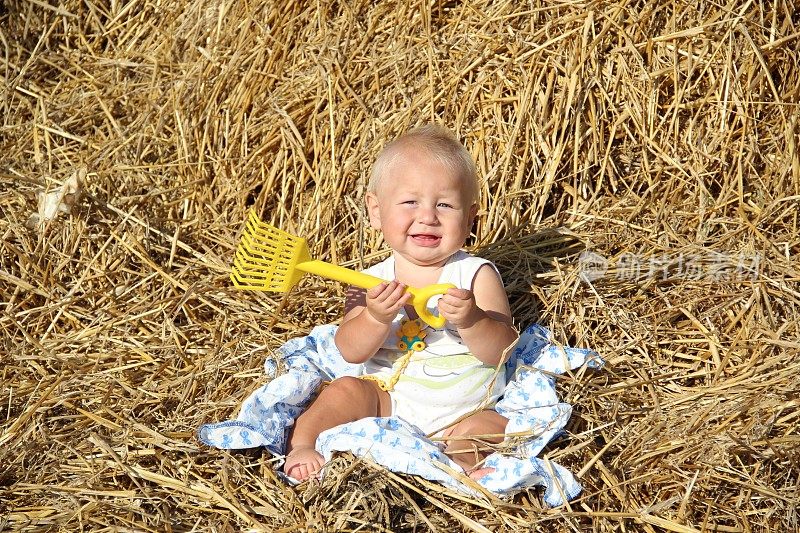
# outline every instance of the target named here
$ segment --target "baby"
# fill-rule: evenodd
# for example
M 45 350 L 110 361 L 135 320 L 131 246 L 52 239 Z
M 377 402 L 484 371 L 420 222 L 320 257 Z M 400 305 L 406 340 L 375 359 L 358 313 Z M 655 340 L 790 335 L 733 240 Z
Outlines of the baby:
M 497 269 L 489 262 L 462 251 L 476 214 L 479 189 L 475 164 L 466 149 L 446 128 L 430 125 L 409 132 L 387 145 L 377 158 L 371 174 L 366 201 L 371 226 L 381 231 L 393 255 L 365 271 L 386 281 L 368 290 L 350 289 L 342 322 L 334 339 L 345 361 L 364 365 L 365 376 L 338 378 L 326 386 L 296 421 L 289 436 L 284 473 L 300 481 L 318 473 L 325 461 L 315 449 L 315 442 L 320 433 L 335 426 L 368 417 L 398 416 L 431 436 L 441 438 L 447 455 L 476 480 L 489 471 L 478 467 L 489 451 L 481 443 L 501 442 L 508 420 L 491 409 L 505 388 L 502 354 L 518 337 L 511 320 L 508 299 Z M 406 287 L 422 287 L 439 283 L 453 283 L 456 287 L 430 302 L 447 321 L 443 329 L 434 329 L 416 319 Z

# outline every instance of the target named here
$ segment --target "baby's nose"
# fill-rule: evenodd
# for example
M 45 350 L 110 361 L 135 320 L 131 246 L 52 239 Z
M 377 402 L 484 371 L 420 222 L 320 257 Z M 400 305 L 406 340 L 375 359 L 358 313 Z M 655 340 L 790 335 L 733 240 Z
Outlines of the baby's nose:
M 423 223 L 428 224 L 434 224 L 438 220 L 436 210 L 435 208 L 427 206 L 422 206 L 418 211 L 418 220 Z

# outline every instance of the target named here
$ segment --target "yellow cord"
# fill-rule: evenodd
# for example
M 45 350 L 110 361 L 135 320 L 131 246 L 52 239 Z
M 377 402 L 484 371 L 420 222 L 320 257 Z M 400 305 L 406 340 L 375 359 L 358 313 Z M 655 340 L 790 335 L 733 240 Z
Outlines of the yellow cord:
M 392 391 L 397 382 L 399 381 L 400 377 L 409 363 L 414 352 L 413 350 L 408 350 L 397 362 L 401 365 L 396 372 L 392 375 L 388 381 L 385 381 L 376 375 L 366 375 L 358 376 L 362 379 L 375 382 L 381 390 L 388 392 Z

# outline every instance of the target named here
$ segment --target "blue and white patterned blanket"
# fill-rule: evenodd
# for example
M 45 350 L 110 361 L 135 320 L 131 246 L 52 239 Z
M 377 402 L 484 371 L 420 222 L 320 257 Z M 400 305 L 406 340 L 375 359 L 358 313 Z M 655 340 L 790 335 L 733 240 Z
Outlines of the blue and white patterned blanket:
M 512 449 L 490 455 L 483 466 L 496 470 L 477 481 L 486 489 L 499 496 L 509 496 L 536 485 L 545 486 L 544 502 L 551 506 L 557 506 L 579 495 L 581 487 L 569 471 L 556 463 L 536 457 L 546 444 L 561 432 L 571 415 L 571 405 L 560 402 L 556 394 L 554 376 L 585 365 L 598 368 L 604 363 L 595 351 L 555 345 L 547 328 L 534 324 L 522 333 L 506 364 L 508 384 L 504 395 L 495 406 L 496 411 L 509 419 L 506 434 L 527 433 L 532 436 L 514 440 Z M 341 356 L 333 341 L 336 325 L 315 327 L 308 336 L 290 340 L 278 350 L 288 370 L 252 393 L 243 403 L 236 420 L 204 425 L 199 429 L 198 439 L 207 445 L 224 449 L 242 449 L 263 446 L 278 457 L 284 454 L 289 429 L 325 380 L 361 374 L 363 366 L 347 363 Z M 332 428 L 318 436 L 316 447 L 328 462 L 337 451 L 349 451 L 360 457 L 367 456 L 390 470 L 420 476 L 466 494 L 475 495 L 475 490 L 460 482 L 436 463 L 442 464 L 459 473 L 462 469 L 444 454 L 441 447 L 427 438 L 415 427 L 396 417 L 364 419 Z M 265 372 L 271 377 L 277 373 L 277 362 L 268 359 L 265 363 Z

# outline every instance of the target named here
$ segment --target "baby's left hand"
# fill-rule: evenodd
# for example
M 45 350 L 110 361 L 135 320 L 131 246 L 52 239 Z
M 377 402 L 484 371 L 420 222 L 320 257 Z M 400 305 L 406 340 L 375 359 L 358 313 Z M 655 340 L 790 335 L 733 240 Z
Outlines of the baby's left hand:
M 451 288 L 442 296 L 438 303 L 438 307 L 440 315 L 453 325 L 460 329 L 469 327 L 479 320 L 482 314 L 482 310 L 477 306 L 473 292 L 465 289 L 461 289 Z

